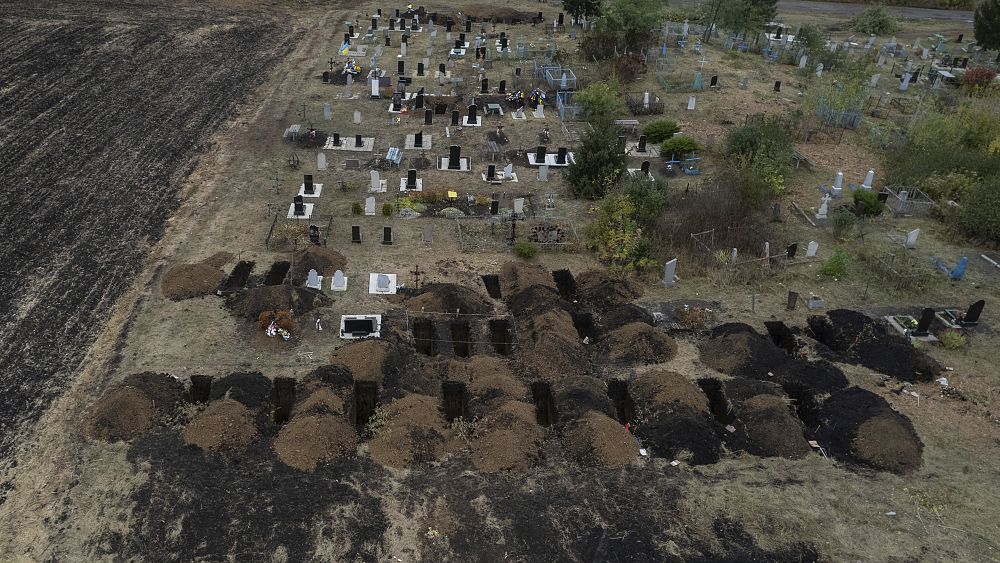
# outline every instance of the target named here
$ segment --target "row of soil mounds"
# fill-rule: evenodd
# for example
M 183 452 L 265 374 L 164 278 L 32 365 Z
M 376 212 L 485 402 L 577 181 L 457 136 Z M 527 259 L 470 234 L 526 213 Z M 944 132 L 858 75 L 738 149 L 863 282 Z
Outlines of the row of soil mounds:
M 778 327 L 769 327 L 772 336 L 762 336 L 746 324 L 733 323 L 717 326 L 699 347 L 702 363 L 736 378 L 717 385 L 703 383 L 716 419 L 725 424 L 738 420 L 730 441 L 753 453 L 760 441 L 748 431 L 750 425 L 790 429 L 788 421 L 776 421 L 773 414 L 782 409 L 777 401 L 794 403 L 794 412 L 804 425 L 804 437 L 815 440 L 838 460 L 898 473 L 907 473 L 921 466 L 923 445 L 908 418 L 894 410 L 881 396 L 857 387 L 848 387 L 849 381 L 836 366 L 825 361 L 811 362 L 786 355 L 786 351 L 776 345 L 775 341 L 794 351 L 796 343 L 788 341 L 789 335 Z M 753 398 L 770 393 L 777 398 Z

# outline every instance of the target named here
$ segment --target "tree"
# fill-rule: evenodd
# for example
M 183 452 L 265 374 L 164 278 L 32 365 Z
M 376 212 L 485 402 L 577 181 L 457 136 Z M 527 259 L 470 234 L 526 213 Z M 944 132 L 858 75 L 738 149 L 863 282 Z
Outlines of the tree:
M 618 141 L 611 121 L 596 122 L 582 139 L 582 143 L 575 155 L 575 162 L 570 165 L 567 172 L 567 179 L 575 196 L 587 199 L 599 199 L 614 188 L 626 169 L 627 159 L 624 146 Z
M 636 51 L 647 45 L 651 41 L 653 29 L 659 26 L 662 9 L 662 5 L 648 0 L 614 0 L 605 8 L 598 26 L 613 35 L 615 45 L 620 52 Z
M 977 42 L 983 49 L 995 49 L 1000 50 L 1000 0 L 984 0 L 976 9 L 974 15 L 974 35 Z
M 592 83 L 576 93 L 573 97 L 573 102 L 579 105 L 588 121 L 602 125 L 613 120 L 624 112 L 624 104 L 619 85 L 615 82 L 606 81 Z
M 602 7 L 601 0 L 564 0 L 562 5 L 565 10 L 574 20 L 578 20 L 581 16 L 591 18 L 600 14 Z
M 587 227 L 587 244 L 593 250 L 597 251 L 600 259 L 608 262 L 614 271 L 641 270 L 651 265 L 651 245 L 648 239 L 643 236 L 643 232 L 635 217 L 635 205 L 626 194 L 610 194 L 602 200 L 598 210 L 597 220 Z
M 747 33 L 762 30 L 772 20 L 776 13 L 777 0 L 711 0 L 708 11 L 712 14 L 712 24 L 716 24 L 724 29 L 738 33 Z
M 636 220 L 645 225 L 652 224 L 660 215 L 668 203 L 669 195 L 666 182 L 659 179 L 652 179 L 643 175 L 637 174 L 625 182 L 623 191 L 634 205 L 634 216 Z

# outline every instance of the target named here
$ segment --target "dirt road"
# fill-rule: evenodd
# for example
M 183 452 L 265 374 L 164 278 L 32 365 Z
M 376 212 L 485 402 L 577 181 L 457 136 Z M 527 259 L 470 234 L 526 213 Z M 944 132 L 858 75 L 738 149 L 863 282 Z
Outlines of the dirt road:
M 778 14 L 791 12 L 832 15 L 838 17 L 850 17 L 864 9 L 865 4 L 855 4 L 831 2 L 820 2 L 797 0 L 779 0 L 778 5 Z M 887 7 L 888 11 L 898 17 L 909 19 L 920 19 L 963 22 L 972 20 L 973 15 L 972 11 L 947 10 L 907 7 Z M 677 5 L 697 5 L 703 3 L 695 0 L 678 0 Z

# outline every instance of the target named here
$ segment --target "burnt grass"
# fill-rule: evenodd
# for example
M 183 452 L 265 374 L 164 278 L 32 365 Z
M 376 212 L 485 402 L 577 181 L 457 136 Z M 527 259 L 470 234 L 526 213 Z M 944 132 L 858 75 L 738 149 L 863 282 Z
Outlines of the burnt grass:
M 0 173 L 5 185 L 0 203 L 0 262 L 6 266 L 0 285 L 0 332 L 11 337 L 0 339 L 0 388 L 0 465 L 8 460 L 13 445 L 65 386 L 106 321 L 116 300 L 128 289 L 143 266 L 148 247 L 162 236 L 166 219 L 178 208 L 177 190 L 216 129 L 263 79 L 289 48 L 289 35 L 276 18 L 260 14 L 216 15 L 204 6 L 190 11 L 144 1 L 142 9 L 106 3 L 96 10 L 92 7 L 24 1 L 6 5 L 0 23 L 0 68 L 4 69 L 4 88 L 0 90 Z M 216 23 L 228 23 L 191 41 L 190 33 Z

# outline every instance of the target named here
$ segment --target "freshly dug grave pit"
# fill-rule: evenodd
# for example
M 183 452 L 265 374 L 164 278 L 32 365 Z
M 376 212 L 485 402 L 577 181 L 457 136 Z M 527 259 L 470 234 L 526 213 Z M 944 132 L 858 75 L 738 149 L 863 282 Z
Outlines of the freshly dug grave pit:
M 843 309 L 829 311 L 826 316 L 811 316 L 807 319 L 809 335 L 836 351 L 842 353 L 851 361 L 892 377 L 907 381 L 931 381 L 942 373 L 943 369 L 939 363 L 924 352 L 913 347 L 907 339 L 901 335 L 891 332 L 884 322 L 870 318 L 859 312 Z
M 609 417 L 613 418 L 617 415 L 616 405 L 608 393 L 608 385 L 603 381 L 593 377 L 583 375 L 575 377 L 564 378 L 552 384 L 552 389 L 559 412 L 559 418 L 563 421 L 568 421 L 580 418 L 588 412 L 593 411 L 602 413 Z
M 693 465 L 711 464 L 719 461 L 722 450 L 719 426 L 706 414 L 695 410 L 685 405 L 678 404 L 658 411 L 637 427 L 636 434 L 641 440 L 643 446 L 649 449 L 650 455 L 671 460 L 676 459 L 686 461 Z
M 440 371 L 447 375 L 447 379 L 465 384 L 469 394 L 469 407 L 472 415 L 482 417 L 501 402 L 512 400 L 524 400 L 529 392 L 522 382 L 515 378 L 506 362 L 498 358 L 489 356 L 474 356 L 468 361 L 451 360 Z
M 182 402 L 185 394 L 185 387 L 183 382 L 169 374 L 152 372 L 143 372 L 128 375 L 121 384 L 137 389 L 147 396 L 161 413 L 168 414 L 178 405 Z
M 226 398 L 237 401 L 254 410 L 262 410 L 270 405 L 272 393 L 272 381 L 258 372 L 236 372 L 213 381 L 211 389 L 210 400 L 215 401 Z
M 524 290 L 532 286 L 539 285 L 556 291 L 556 284 L 550 271 L 538 265 L 519 262 L 507 262 L 501 267 L 500 280 L 502 295 L 510 296 L 519 291 Z
M 88 437 L 109 442 L 128 441 L 155 427 L 161 415 L 149 397 L 139 390 L 129 386 L 117 386 L 108 391 L 85 411 L 83 418 L 83 430 Z
M 661 330 L 641 322 L 627 324 L 609 333 L 600 341 L 599 346 L 603 353 L 602 357 L 614 363 L 632 366 L 667 362 L 675 356 L 677 351 L 677 344 L 671 337 Z
M 553 279 L 556 285 L 560 297 L 566 300 L 571 300 L 575 298 L 576 292 L 576 281 L 569 269 L 563 269 L 561 270 L 557 270 L 552 272 Z
M 331 363 L 347 369 L 354 380 L 374 381 L 380 384 L 383 382 L 385 369 L 388 365 L 391 358 L 395 356 L 392 345 L 384 340 L 366 339 L 346 344 L 336 350 L 331 359 Z
M 773 345 L 769 338 L 762 336 L 751 330 L 723 332 L 719 335 L 702 342 L 698 345 L 700 359 L 703 364 L 728 375 L 758 378 L 767 377 L 767 374 L 785 363 L 787 359 L 783 351 Z
M 493 299 L 502 299 L 502 293 L 500 283 L 499 276 L 495 274 L 486 274 L 481 277 L 488 294 Z
M 520 345 L 522 362 L 536 373 L 540 378 L 552 381 L 568 377 L 575 377 L 588 372 L 590 368 L 589 351 L 579 337 L 570 314 L 562 310 L 553 310 L 538 316 L 532 320 L 527 344 Z
M 296 316 L 328 305 L 333 302 L 319 291 L 301 287 L 295 287 L 284 285 L 259 287 L 247 290 L 233 297 L 226 302 L 236 316 L 256 321 L 262 312 L 269 311 L 282 311 L 293 310 Z
M 886 400 L 873 393 L 858 387 L 851 387 L 833 394 L 823 403 L 820 413 L 822 424 L 817 432 L 817 440 L 837 459 L 899 474 L 909 473 L 919 468 L 922 462 L 923 445 L 908 418 L 892 409 Z
M 369 450 L 373 460 L 377 463 L 396 468 L 414 467 L 439 460 L 449 451 L 450 432 L 440 409 L 440 398 L 425 395 L 411 394 L 394 401 L 385 407 L 382 416 L 384 420 L 375 422 L 377 426 L 371 428 L 374 435 L 369 442 Z
M 696 411 L 709 413 L 709 401 L 705 394 L 696 384 L 680 374 L 666 370 L 653 370 L 636 375 L 629 387 L 633 398 L 644 410 L 654 410 L 664 407 L 668 407 L 675 403 L 688 406 Z
M 203 450 L 215 452 L 237 452 L 243 450 L 259 435 L 253 412 L 238 401 L 227 398 L 211 403 L 186 426 L 182 434 L 185 444 L 196 446 Z
M 639 285 L 631 280 L 613 275 L 608 272 L 599 270 L 591 270 L 576 276 L 577 295 L 580 300 L 588 304 L 598 311 L 605 312 L 634 301 L 642 296 L 642 291 Z
M 217 267 L 204 263 L 179 264 L 170 268 L 164 273 L 160 286 L 162 294 L 170 300 L 177 301 L 207 295 L 213 295 L 227 275 Z
M 806 440 L 802 424 L 792 413 L 788 399 L 784 394 L 781 387 L 773 383 L 737 378 L 724 382 L 723 387 L 727 398 L 733 406 L 734 426 L 738 429 L 730 443 L 734 447 L 762 457 L 782 457 L 790 459 L 799 459 L 807 455 L 811 449 Z
M 632 463 L 638 458 L 638 444 L 634 437 L 628 433 L 623 425 L 601 413 L 591 411 L 568 425 L 563 432 L 563 442 L 570 455 L 579 463 L 586 466 L 608 468 L 619 468 Z
M 291 280 L 294 285 L 304 285 L 308 278 L 308 272 L 314 268 L 318 274 L 330 279 L 337 270 L 345 271 L 347 260 L 342 254 L 320 246 L 310 245 L 305 248 L 294 253 L 292 259 Z
M 482 295 L 474 289 L 449 283 L 432 283 L 424 286 L 417 295 L 408 298 L 403 301 L 403 305 L 408 311 L 423 312 L 474 314 L 483 315 L 492 313 L 494 308 L 488 297 Z
M 623 425 L 637 422 L 637 415 L 636 404 L 629 391 L 629 381 L 621 379 L 613 379 L 607 381 L 607 387 L 608 395 L 615 407 L 617 421 Z
M 291 262 L 287 261 L 275 261 L 264 275 L 263 284 L 266 285 L 281 285 L 286 278 L 291 267 Z
M 340 416 L 325 414 L 297 415 L 282 427 L 274 441 L 273 447 L 279 459 L 287 465 L 301 471 L 313 471 L 320 463 L 332 461 L 340 457 L 354 454 L 356 447 L 356 433 L 354 428 Z
M 490 341 L 494 351 L 498 354 L 505 356 L 510 355 L 513 349 L 511 321 L 507 319 L 491 319 L 487 322 L 490 334 Z
M 470 443 L 473 464 L 480 470 L 490 472 L 506 470 L 525 470 L 536 464 L 541 457 L 541 445 L 545 435 L 544 429 L 536 423 L 535 407 L 528 403 L 517 401 L 510 401 L 505 403 L 477 423 Z

